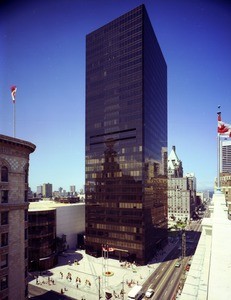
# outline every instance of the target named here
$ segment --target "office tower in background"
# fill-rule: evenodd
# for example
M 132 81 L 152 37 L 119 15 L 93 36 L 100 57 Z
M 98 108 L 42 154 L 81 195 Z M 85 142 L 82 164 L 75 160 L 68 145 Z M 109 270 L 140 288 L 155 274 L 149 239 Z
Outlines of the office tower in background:
M 221 172 L 224 173 L 231 173 L 231 141 L 229 140 L 224 140 L 222 141 L 221 142 Z
M 43 185 L 42 192 L 44 198 L 51 198 L 52 196 L 53 189 L 52 188 L 52 184 L 48 183 L 44 183 Z
M 37 190 L 36 195 L 38 196 L 42 196 L 42 192 L 43 186 L 41 185 L 39 186 L 37 186 Z
M 167 66 L 144 5 L 141 5 L 104 26 L 87 35 L 86 40 L 86 179 L 85 183 L 86 195 L 86 252 L 93 255 L 101 255 L 102 245 L 108 244 L 114 251 L 110 254 L 120 258 L 124 258 L 143 263 L 147 262 L 153 256 L 154 252 L 163 246 L 167 239 L 167 173 L 166 157 L 167 137 Z
M 76 186 L 75 185 L 71 185 L 70 187 L 70 191 L 71 195 L 74 195 L 76 192 Z

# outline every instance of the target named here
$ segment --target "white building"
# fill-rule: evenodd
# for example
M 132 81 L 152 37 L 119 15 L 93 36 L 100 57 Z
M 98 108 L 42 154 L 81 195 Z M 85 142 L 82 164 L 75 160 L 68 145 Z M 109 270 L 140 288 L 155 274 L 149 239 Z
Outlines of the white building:
M 66 244 L 69 249 L 77 249 L 77 235 L 85 233 L 85 203 L 81 202 L 82 203 L 75 203 L 71 204 L 69 203 L 65 204 L 52 201 L 40 201 L 38 202 L 31 202 L 29 208 L 34 210 L 37 209 L 47 208 L 45 209 L 52 208 L 56 208 L 56 236 L 62 238 L 64 235 L 66 238 Z

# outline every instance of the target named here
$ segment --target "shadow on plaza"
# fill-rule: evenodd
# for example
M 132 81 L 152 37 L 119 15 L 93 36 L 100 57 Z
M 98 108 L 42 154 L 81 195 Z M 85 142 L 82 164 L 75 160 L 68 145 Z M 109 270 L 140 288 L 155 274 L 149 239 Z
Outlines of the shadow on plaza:
M 83 259 L 83 255 L 77 252 L 76 251 L 76 250 L 69 250 L 66 252 L 64 252 L 58 255 L 58 262 L 54 267 L 54 268 L 59 266 L 72 265 L 77 264 Z M 51 271 L 53 270 L 46 270 L 42 271 L 36 270 L 38 271 L 33 271 L 29 272 L 28 276 L 28 280 L 29 282 L 33 280 L 38 276 L 42 276 L 44 278 L 53 276 L 55 274 Z
M 37 287 L 33 286 L 29 286 L 29 295 L 30 293 L 29 299 L 38 300 L 58 300 L 71 299 L 75 299 L 77 298 L 68 297 L 70 296 L 63 295 L 57 292 L 53 291 L 46 291 Z M 36 293 L 41 293 L 38 295 L 32 296 L 34 291 L 36 291 Z
M 77 252 L 79 250 L 69 250 L 60 254 L 59 254 L 58 258 L 58 262 L 57 266 L 59 266 L 77 264 L 79 261 L 80 263 L 83 258 L 83 255 Z

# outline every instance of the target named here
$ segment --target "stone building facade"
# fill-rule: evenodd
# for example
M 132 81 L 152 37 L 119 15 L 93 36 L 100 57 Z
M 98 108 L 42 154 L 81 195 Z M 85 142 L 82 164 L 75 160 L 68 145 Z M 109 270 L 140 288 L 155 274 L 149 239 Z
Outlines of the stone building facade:
M 1 197 L 0 212 L 0 300 L 11 299 L 28 299 L 28 286 L 27 282 L 28 270 L 28 204 L 27 200 L 28 184 L 29 160 L 29 155 L 36 149 L 35 145 L 26 141 L 3 135 L 0 135 L 0 168 L 1 172 L 0 183 L 0 193 Z
M 196 199 L 196 179 L 193 173 L 187 173 L 184 177 L 183 170 L 182 161 L 178 157 L 176 153 L 176 148 L 177 147 L 173 146 L 168 158 L 168 225 L 171 226 L 178 221 L 182 222 L 186 222 L 190 221 L 192 215 L 195 209 Z

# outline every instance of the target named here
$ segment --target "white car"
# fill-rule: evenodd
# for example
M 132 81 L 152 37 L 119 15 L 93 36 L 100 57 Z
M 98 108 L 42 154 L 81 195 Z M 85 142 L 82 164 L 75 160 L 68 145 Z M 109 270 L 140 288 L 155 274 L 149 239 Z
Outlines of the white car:
M 145 296 L 147 298 L 151 298 L 154 293 L 154 290 L 150 288 L 146 291 Z

